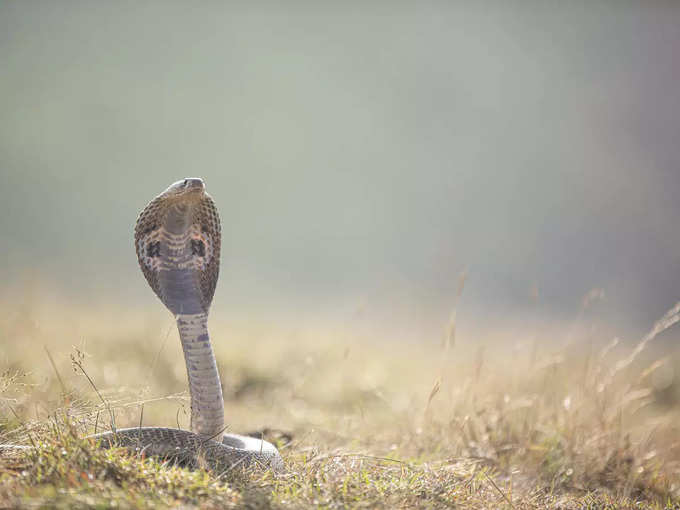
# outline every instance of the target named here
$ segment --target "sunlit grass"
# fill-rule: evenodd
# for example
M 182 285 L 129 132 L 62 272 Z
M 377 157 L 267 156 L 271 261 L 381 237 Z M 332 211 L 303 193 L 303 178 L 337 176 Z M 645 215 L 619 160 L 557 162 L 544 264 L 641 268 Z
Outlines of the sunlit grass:
M 319 507 L 606 508 L 672 508 L 680 503 L 680 418 L 677 380 L 673 381 L 672 368 L 677 366 L 677 352 L 618 345 L 609 338 L 575 340 L 556 351 L 550 338 L 535 338 L 518 350 L 467 339 L 455 339 L 450 325 L 443 342 L 396 343 L 347 330 L 293 330 L 210 320 L 223 381 L 228 423 L 234 432 L 261 433 L 279 444 L 288 470 L 279 477 L 262 471 L 216 474 L 189 471 L 119 450 L 101 451 L 85 436 L 110 427 L 112 409 L 117 426 L 155 425 L 188 427 L 188 404 L 184 366 L 172 320 L 161 312 L 149 314 L 121 305 L 63 304 L 38 296 L 1 303 L 9 312 L 0 319 L 0 407 L 2 443 L 37 444 L 39 449 L 0 458 L 0 500 L 15 506 L 107 507 L 136 508 L 179 506 L 221 507 Z M 98 396 L 82 371 L 91 378 L 105 402 Z

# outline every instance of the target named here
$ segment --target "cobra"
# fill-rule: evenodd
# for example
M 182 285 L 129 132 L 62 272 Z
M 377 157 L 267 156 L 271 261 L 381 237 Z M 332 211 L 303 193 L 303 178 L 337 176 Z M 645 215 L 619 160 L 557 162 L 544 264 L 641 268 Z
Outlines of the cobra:
M 247 466 L 256 463 L 275 470 L 282 470 L 283 464 L 279 451 L 270 443 L 264 440 L 225 432 L 224 405 L 219 373 L 207 326 L 209 312 L 218 278 L 220 261 L 221 231 L 219 216 L 213 200 L 205 190 L 204 181 L 199 178 L 186 178 L 171 185 L 147 205 L 140 214 L 135 226 L 134 241 L 140 267 L 149 285 L 175 318 L 178 328 L 186 365 L 191 403 L 191 431 L 160 427 L 140 427 L 121 429 L 93 435 L 101 447 L 121 446 L 150 455 L 178 460 L 183 464 L 193 466 L 204 465 L 214 470 L 226 470 L 240 465 Z M 13 445 L 0 445 L 0 451 L 27 449 L 32 447 Z

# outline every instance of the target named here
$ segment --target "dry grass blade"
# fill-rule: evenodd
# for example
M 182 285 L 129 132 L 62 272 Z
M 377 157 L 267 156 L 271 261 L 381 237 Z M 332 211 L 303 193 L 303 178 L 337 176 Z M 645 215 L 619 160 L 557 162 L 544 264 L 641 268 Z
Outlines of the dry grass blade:
M 456 323 L 458 303 L 462 295 L 467 277 L 467 268 L 459 275 L 457 290 L 446 334 L 444 348 L 445 346 L 445 354 L 455 345 Z
M 652 328 L 635 347 L 629 356 L 618 362 L 615 368 L 615 373 L 627 368 L 645 348 L 649 342 L 655 338 L 661 333 L 680 321 L 680 301 L 675 306 L 670 309 L 666 314 L 654 324 Z
M 435 396 L 439 393 L 441 385 L 440 379 L 436 380 L 431 390 L 430 391 L 427 402 L 425 412 L 426 416 L 429 412 L 430 408 L 430 406 Z
M 513 510 L 515 509 L 515 508 L 512 502 L 507 496 L 498 486 L 492 478 L 485 472 L 484 471 L 484 475 L 487 480 L 492 486 L 503 498 Z
M 111 430 L 115 433 L 116 430 L 115 415 L 111 406 L 108 401 L 106 401 L 95 384 L 82 365 L 81 361 L 72 356 L 72 362 L 83 374 L 87 379 L 90 384 L 109 413 L 110 419 Z

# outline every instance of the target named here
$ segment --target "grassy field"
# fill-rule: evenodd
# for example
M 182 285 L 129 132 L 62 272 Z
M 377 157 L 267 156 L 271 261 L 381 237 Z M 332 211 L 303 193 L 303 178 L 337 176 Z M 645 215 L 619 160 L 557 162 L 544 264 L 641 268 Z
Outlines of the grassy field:
M 156 425 L 188 427 L 188 404 L 184 364 L 172 319 L 160 309 L 145 313 L 120 305 L 66 302 L 37 292 L 0 303 L 8 313 L 0 316 L 0 443 L 37 444 L 34 452 L 0 458 L 0 507 L 117 508 L 307 508 L 400 507 L 433 508 L 680 508 L 680 391 L 672 370 L 678 368 L 678 353 L 662 349 L 652 333 L 644 343 L 624 345 L 597 336 L 564 342 L 558 350 L 553 338 L 530 334 L 507 347 L 482 339 L 429 339 L 419 344 L 391 342 L 383 338 L 367 338 L 348 329 L 311 327 L 295 329 L 211 318 L 211 328 L 223 381 L 229 430 L 262 434 L 279 445 L 288 470 L 279 476 L 263 471 L 215 473 L 186 470 L 117 450 L 98 450 L 85 435 L 110 428 L 112 409 L 117 426 Z M 678 318 L 669 314 L 659 331 Z

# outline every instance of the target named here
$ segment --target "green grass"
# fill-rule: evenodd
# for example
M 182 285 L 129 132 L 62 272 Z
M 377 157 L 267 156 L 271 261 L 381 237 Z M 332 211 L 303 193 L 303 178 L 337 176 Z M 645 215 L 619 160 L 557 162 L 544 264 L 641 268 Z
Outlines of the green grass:
M 0 319 L 0 344 L 3 375 L 0 379 L 0 443 L 37 444 L 37 450 L 0 457 L 0 507 L 115 508 L 365 508 L 613 508 L 680 508 L 680 416 L 677 379 L 669 384 L 663 375 L 678 364 L 678 352 L 652 351 L 647 341 L 642 352 L 592 337 L 552 351 L 549 336 L 506 349 L 485 338 L 443 346 L 435 341 L 413 345 L 365 338 L 350 329 L 329 331 L 319 328 L 295 331 L 212 320 L 211 328 L 221 370 L 230 429 L 236 432 L 256 432 L 279 444 L 287 469 L 281 476 L 259 470 L 216 473 L 191 471 L 119 450 L 99 450 L 87 435 L 110 427 L 109 406 L 119 427 L 139 424 L 188 427 L 188 403 L 183 361 L 171 320 L 160 312 L 152 317 L 121 306 L 71 303 L 61 305 L 38 294 L 18 306 L 2 305 L 12 312 Z M 104 404 L 82 371 L 94 381 Z

